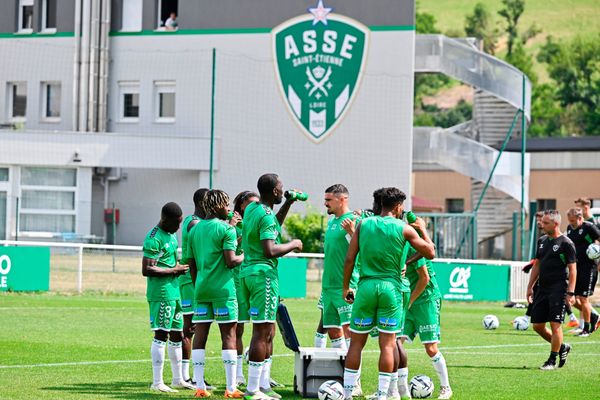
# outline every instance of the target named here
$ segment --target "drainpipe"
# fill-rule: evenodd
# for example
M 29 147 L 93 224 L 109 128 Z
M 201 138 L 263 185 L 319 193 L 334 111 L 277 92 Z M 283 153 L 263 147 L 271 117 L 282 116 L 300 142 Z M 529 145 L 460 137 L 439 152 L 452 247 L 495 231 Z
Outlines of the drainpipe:
M 72 97 L 73 101 L 72 106 L 72 130 L 76 132 L 79 128 L 79 86 L 81 62 L 81 16 L 82 0 L 75 0 L 75 27 L 74 31 L 75 39 L 75 43 L 73 77 L 73 92 Z
M 79 78 L 79 99 L 78 128 L 79 131 L 87 131 L 88 111 L 89 82 L 90 60 L 90 23 L 91 7 L 90 0 L 86 0 L 82 2 L 81 44 L 81 66 Z
M 107 111 L 108 77 L 110 64 L 109 47 L 110 41 L 109 37 L 110 25 L 111 0 L 102 0 L 100 27 L 100 49 L 99 72 L 98 105 L 98 132 L 107 132 Z

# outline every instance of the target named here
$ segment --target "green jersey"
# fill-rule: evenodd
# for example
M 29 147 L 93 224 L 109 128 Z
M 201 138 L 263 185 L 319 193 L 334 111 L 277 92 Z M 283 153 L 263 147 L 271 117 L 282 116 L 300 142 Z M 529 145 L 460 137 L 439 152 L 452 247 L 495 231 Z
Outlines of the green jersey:
M 187 245 L 190 228 L 189 227 L 190 222 L 193 220 L 197 221 L 201 219 L 197 215 L 193 214 L 185 218 L 182 224 L 182 238 L 181 250 L 182 254 L 181 261 L 186 264 L 189 257 L 187 253 Z M 179 285 L 182 286 L 186 284 L 192 283 L 191 276 L 189 270 L 184 274 L 179 276 Z
M 423 267 L 427 268 L 430 280 L 421 295 L 415 300 L 413 304 L 421 304 L 433 300 L 441 298 L 441 295 L 434 270 L 430 260 L 422 258 L 417 261 L 407 265 L 405 275 L 409 282 L 411 292 L 415 290 L 419 278 L 418 269 Z M 413 255 L 417 253 L 414 248 L 410 247 L 408 254 L 408 258 L 412 257 Z
M 348 219 L 353 219 L 356 217 L 351 211 L 338 217 L 333 218 L 329 221 L 325 235 L 324 242 L 324 267 L 322 281 L 322 287 L 324 290 L 329 289 L 342 289 L 343 284 L 344 266 L 345 259 L 351 237 L 342 227 L 342 222 Z M 355 288 L 358 281 L 358 269 L 355 267 L 350 283 L 350 287 Z
M 281 227 L 272 208 L 258 202 L 254 202 L 247 205 L 244 213 L 243 224 L 242 243 L 244 255 L 244 261 L 241 266 L 240 275 L 241 278 L 248 276 L 255 275 L 262 271 L 267 271 L 271 269 L 276 269 L 278 262 L 277 258 L 267 258 L 264 254 L 261 240 L 274 240 L 276 245 L 281 242 Z
M 188 255 L 194 259 L 197 267 L 197 275 L 195 289 L 195 302 L 210 302 L 235 298 L 236 294 L 232 268 L 228 268 L 225 262 L 224 250 L 236 251 L 237 243 L 235 229 L 226 222 L 217 218 L 205 220 L 200 220 L 192 229 L 189 234 L 187 246 Z
M 404 247 L 407 243 L 403 236 L 404 222 L 391 216 L 384 217 L 370 217 L 362 220 L 360 229 L 359 244 L 359 255 L 361 263 L 360 270 L 360 280 L 372 278 L 394 282 L 399 285 L 399 289 L 404 292 L 409 290 L 408 281 L 400 276 L 403 267 L 404 261 L 402 256 Z
M 168 233 L 157 226 L 155 226 L 146 236 L 143 245 L 143 256 L 147 258 L 157 260 L 157 266 L 161 268 L 174 268 L 177 264 L 177 250 L 178 246 L 177 239 L 175 234 Z M 175 275 L 168 275 L 166 276 L 151 276 L 147 277 L 147 288 L 146 295 L 148 301 L 167 301 L 180 300 L 180 294 L 178 280 Z

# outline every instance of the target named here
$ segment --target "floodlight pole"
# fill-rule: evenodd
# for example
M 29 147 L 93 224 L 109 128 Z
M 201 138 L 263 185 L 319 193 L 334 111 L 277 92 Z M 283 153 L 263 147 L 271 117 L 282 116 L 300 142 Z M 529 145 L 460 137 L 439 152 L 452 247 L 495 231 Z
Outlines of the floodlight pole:
M 522 137 L 521 154 L 521 219 L 520 223 L 521 229 L 521 260 L 525 260 L 525 212 L 526 214 L 525 205 L 525 167 L 526 145 L 527 128 L 525 108 L 526 84 L 526 78 L 524 73 L 522 76 L 522 94 L 521 117 L 521 133 Z
M 214 150 L 214 122 L 215 100 L 215 86 L 216 54 L 216 50 L 214 47 L 212 50 L 212 69 L 211 108 L 211 114 L 210 137 L 210 158 L 209 185 L 209 189 L 213 189 L 213 172 Z

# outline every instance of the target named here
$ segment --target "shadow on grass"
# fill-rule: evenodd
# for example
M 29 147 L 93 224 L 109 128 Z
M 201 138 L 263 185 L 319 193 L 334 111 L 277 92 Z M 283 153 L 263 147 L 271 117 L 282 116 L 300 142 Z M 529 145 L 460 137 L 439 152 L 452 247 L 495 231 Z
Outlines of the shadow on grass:
M 57 398 L 61 398 L 60 393 L 69 393 L 79 395 L 83 398 L 87 397 L 94 398 L 127 399 L 175 399 L 180 400 L 193 398 L 194 391 L 188 390 L 181 390 L 177 393 L 170 394 L 154 392 L 150 392 L 148 383 L 117 381 L 119 382 L 87 383 L 76 383 L 67 385 L 42 387 L 41 390 L 46 391 L 50 393 L 54 392 Z M 302 398 L 293 392 L 293 388 L 282 388 L 276 391 L 285 399 Z M 223 398 L 223 393 L 224 389 L 220 388 L 212 392 L 214 398 Z
M 535 369 L 538 367 L 534 368 L 526 366 L 519 367 L 515 366 L 500 366 L 478 365 L 452 365 L 451 368 L 454 369 L 456 368 L 461 369 L 481 369 L 504 370 L 516 370 L 525 371 Z

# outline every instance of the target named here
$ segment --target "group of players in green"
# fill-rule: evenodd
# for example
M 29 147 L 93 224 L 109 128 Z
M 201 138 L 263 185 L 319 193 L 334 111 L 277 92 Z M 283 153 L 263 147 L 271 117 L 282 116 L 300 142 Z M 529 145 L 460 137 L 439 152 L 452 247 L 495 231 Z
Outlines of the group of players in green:
M 222 341 L 222 357 L 226 375 L 225 397 L 258 400 L 282 398 L 273 389 L 270 375 L 277 308 L 279 303 L 278 258 L 294 251 L 302 251 L 302 242 L 297 239 L 281 244 L 281 227 L 295 198 L 291 196 L 284 201 L 283 183 L 277 174 L 263 174 L 257 182 L 258 194 L 248 191 L 242 192 L 235 198 L 233 214 L 229 210 L 230 197 L 221 190 L 199 189 L 194 195 L 195 213 L 183 219 L 182 209 L 175 203 L 168 203 L 162 208 L 160 222 L 147 234 L 143 247 L 142 273 L 148 278 L 147 289 L 151 328 L 154 332 L 151 353 L 153 372 L 152 391 L 173 392 L 176 388 L 195 389 L 195 398 L 209 397 L 211 388 L 204 380 L 205 348 L 211 322 L 218 322 Z M 328 334 L 333 347 L 347 349 L 344 377 L 344 396 L 348 399 L 361 394 L 360 383 L 361 352 L 370 334 L 379 338 L 380 351 L 378 389 L 373 398 L 382 399 L 409 398 L 407 355 L 401 343 L 419 336 L 441 381 L 440 398 L 447 399 L 452 396 L 444 356 L 439 352 L 441 295 L 429 260 L 435 256 L 434 246 L 426 231 L 424 221 L 418 217 L 411 225 L 403 221 L 405 194 L 396 188 L 383 188 L 374 192 L 373 210 L 352 212 L 349 207 L 349 192 L 345 186 L 337 184 L 325 189 L 325 206 L 331 217 L 325 234 L 323 285 L 320 303 L 322 318 L 315 339 L 315 347 L 325 347 Z M 244 393 L 237 388 L 245 384 L 242 369 L 243 352 L 242 339 L 244 322 L 252 322 L 252 336 L 249 348 L 248 382 Z M 173 381 L 169 388 L 162 379 L 166 346 L 171 363 Z M 178 263 L 176 233 L 182 222 L 182 256 Z M 193 366 L 195 383 L 189 377 L 190 354 Z M 283 202 L 277 213 L 272 208 Z

